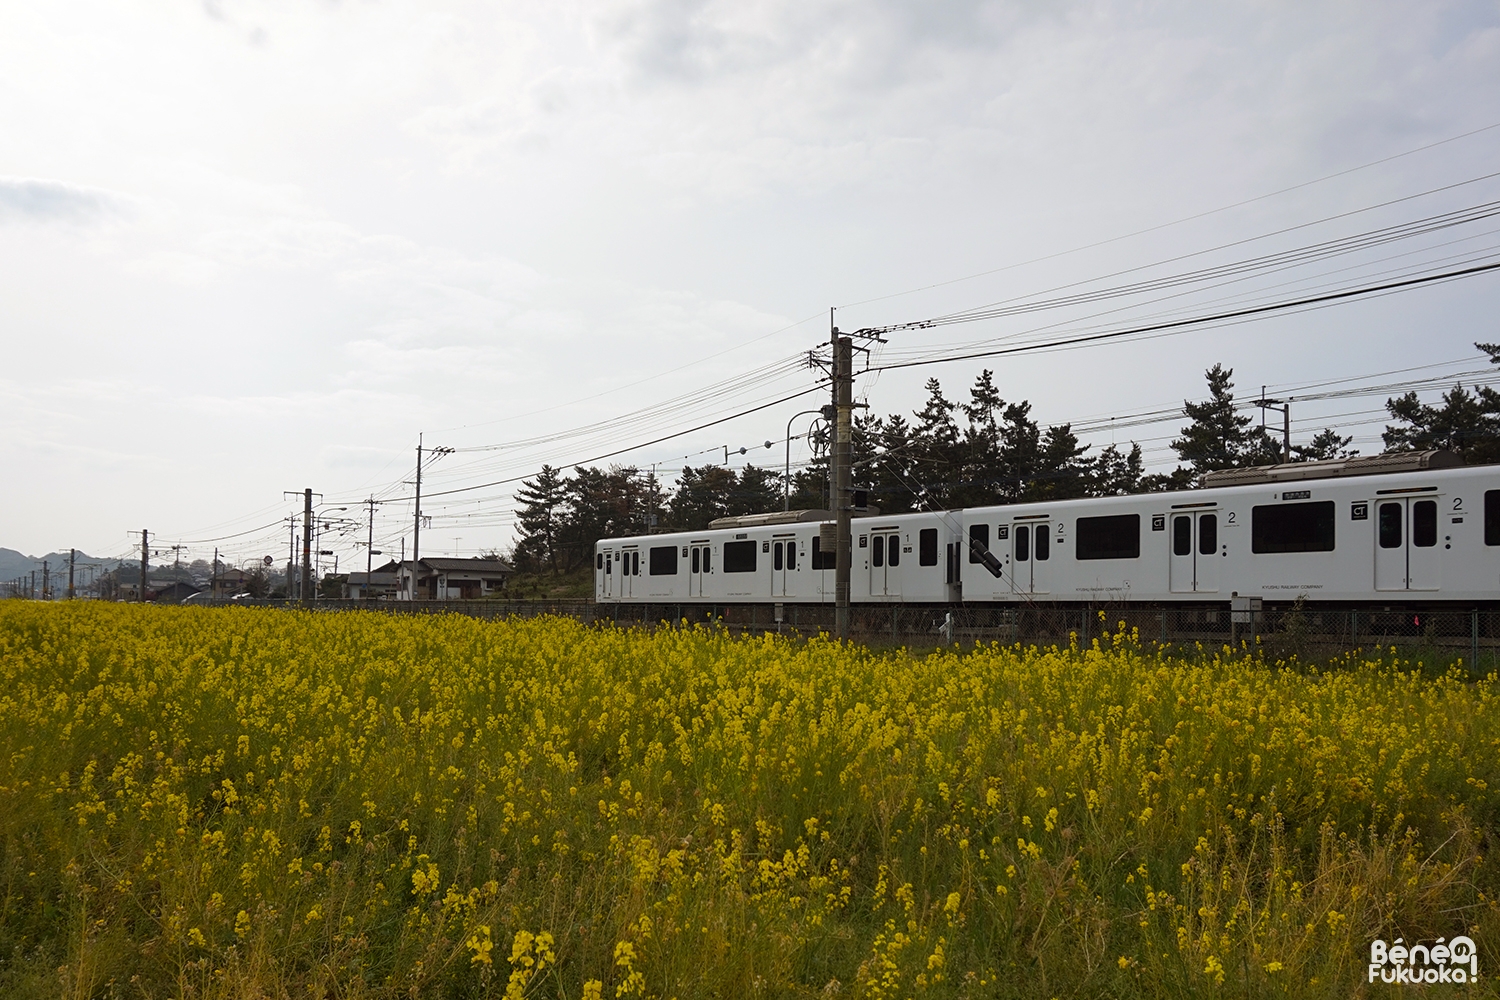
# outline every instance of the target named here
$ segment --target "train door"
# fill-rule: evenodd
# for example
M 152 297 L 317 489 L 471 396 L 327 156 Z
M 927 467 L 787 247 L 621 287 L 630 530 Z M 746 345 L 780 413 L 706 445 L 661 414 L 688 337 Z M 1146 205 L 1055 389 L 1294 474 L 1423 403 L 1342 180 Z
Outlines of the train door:
M 634 597 L 635 585 L 639 576 L 639 548 L 626 548 L 621 551 L 619 560 L 621 576 L 620 585 L 618 596 L 623 599 L 628 599 Z
M 1436 498 L 1412 499 L 1404 498 L 1377 501 L 1376 513 L 1375 589 L 1384 591 L 1403 590 L 1435 590 L 1439 588 L 1438 506 Z
M 772 543 L 772 581 L 771 592 L 773 597 L 788 597 L 791 592 L 788 588 L 790 574 L 795 572 L 797 563 L 796 538 L 774 539 Z
M 1051 526 L 1045 522 L 1013 525 L 1011 530 L 1012 566 L 1011 577 L 1013 590 L 1018 593 L 1046 594 L 1050 589 L 1050 571 Z
M 899 530 L 872 532 L 870 542 L 870 593 L 872 597 L 900 597 L 901 536 Z
M 614 576 L 615 562 L 613 550 L 605 549 L 602 554 L 602 597 L 611 598 L 615 595 Z
M 705 577 L 709 570 L 710 554 L 710 546 L 706 543 L 694 543 L 690 545 L 689 567 L 689 585 L 688 592 L 690 598 L 700 598 L 705 596 Z
M 1217 512 L 1182 512 L 1171 515 L 1170 536 L 1170 591 L 1174 593 L 1212 593 L 1218 591 L 1218 575 L 1219 543 L 1217 535 L 1218 520 Z

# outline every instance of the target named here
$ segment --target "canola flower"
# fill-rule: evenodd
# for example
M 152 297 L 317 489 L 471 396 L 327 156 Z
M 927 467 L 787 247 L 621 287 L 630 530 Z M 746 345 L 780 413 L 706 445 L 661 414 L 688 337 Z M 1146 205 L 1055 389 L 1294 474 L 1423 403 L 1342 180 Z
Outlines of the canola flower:
M 1500 810 L 1500 682 L 1353 659 L 1322 671 L 1213 653 L 1174 659 L 1121 632 L 1085 646 L 879 653 L 822 639 L 735 638 L 714 629 L 610 630 L 559 619 L 521 620 L 0 602 L 0 854 L 0 994 L 7 996 L 401 996 L 610 997 L 1350 996 L 1360 992 L 1369 940 L 1470 934 L 1487 976 L 1466 995 L 1496 995 L 1500 937 L 1495 839 Z

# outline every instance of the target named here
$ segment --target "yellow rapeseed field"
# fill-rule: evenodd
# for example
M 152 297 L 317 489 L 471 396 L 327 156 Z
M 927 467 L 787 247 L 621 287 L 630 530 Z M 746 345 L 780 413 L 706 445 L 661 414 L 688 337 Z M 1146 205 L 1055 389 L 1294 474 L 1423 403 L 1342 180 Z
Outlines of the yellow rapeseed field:
M 563 619 L 487 622 L 461 617 L 0 602 L 0 879 L 0 994 L 9 997 L 802 997 L 1386 996 L 1364 982 L 1370 940 L 1467 934 L 1479 942 L 1483 982 L 1446 995 L 1495 995 L 1500 957 L 1496 829 L 1500 811 L 1500 680 L 1433 675 L 1387 658 L 1315 670 L 1214 653 L 1171 658 L 1121 632 L 1083 648 L 989 647 L 921 656 L 689 628 L 636 631 L 590 628 Z

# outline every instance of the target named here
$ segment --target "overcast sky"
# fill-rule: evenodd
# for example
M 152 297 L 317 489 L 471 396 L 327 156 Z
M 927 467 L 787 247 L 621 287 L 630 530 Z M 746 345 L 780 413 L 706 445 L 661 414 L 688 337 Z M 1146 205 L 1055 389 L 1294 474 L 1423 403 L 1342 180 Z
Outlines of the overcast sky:
M 1500 6 L 1494 3 L 1270 3 L 696 2 L 692 0 L 509 4 L 154 0 L 135 3 L 5 4 L 0 14 L 0 545 L 37 553 L 75 546 L 100 556 L 124 554 L 142 527 L 204 559 L 217 543 L 236 558 L 287 552 L 282 491 L 314 487 L 331 507 L 407 496 L 416 441 L 465 449 L 432 465 L 430 489 L 451 489 L 531 474 L 543 460 L 564 466 L 809 388 L 816 376 L 788 360 L 827 338 L 831 305 L 842 328 L 906 323 L 1080 282 L 1119 284 L 1110 274 L 1262 236 L 1267 238 L 1129 275 L 1167 275 L 1500 200 L 1500 128 L 1453 138 L 1500 123 Z M 1474 340 L 1499 340 L 1500 277 L 1483 276 L 1330 308 L 1068 352 L 945 364 L 865 376 L 857 387 L 878 414 L 919 408 L 930 376 L 958 399 L 982 367 L 1046 423 L 1138 413 L 1200 395 L 1209 364 L 1233 365 L 1241 394 L 1451 361 L 1437 373 L 1475 368 Z M 937 346 L 1126 325 L 1481 259 L 1498 241 L 1491 220 L 1231 286 L 894 334 L 875 360 L 925 357 Z M 755 443 L 745 461 L 781 465 L 787 418 L 824 400 L 813 395 L 608 460 L 677 469 Z M 508 484 L 434 500 L 424 553 L 469 553 L 510 543 Z M 1382 396 L 1293 404 L 1299 438 L 1333 422 L 1377 452 Z M 1139 439 L 1153 467 L 1171 467 L 1171 422 L 1114 431 L 1122 446 Z M 392 501 L 378 512 L 376 542 L 393 554 L 410 528 L 411 504 Z

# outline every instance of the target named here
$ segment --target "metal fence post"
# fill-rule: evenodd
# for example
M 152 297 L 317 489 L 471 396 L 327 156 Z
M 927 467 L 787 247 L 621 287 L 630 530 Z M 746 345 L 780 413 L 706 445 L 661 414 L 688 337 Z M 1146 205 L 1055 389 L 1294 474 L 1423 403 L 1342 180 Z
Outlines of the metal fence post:
M 1479 632 L 1479 611 L 1477 607 L 1471 611 L 1471 660 L 1469 666 L 1469 672 L 1471 676 L 1477 676 L 1478 664 Z

